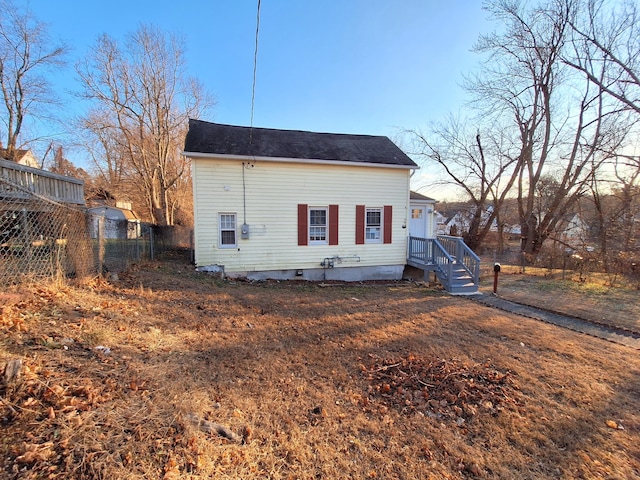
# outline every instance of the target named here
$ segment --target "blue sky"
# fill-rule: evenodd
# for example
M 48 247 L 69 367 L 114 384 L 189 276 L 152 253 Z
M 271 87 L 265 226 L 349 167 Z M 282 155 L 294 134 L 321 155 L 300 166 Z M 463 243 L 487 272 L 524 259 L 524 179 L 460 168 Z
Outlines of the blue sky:
M 327 132 L 384 135 L 396 140 L 400 131 L 422 127 L 462 108 L 466 97 L 460 86 L 463 74 L 472 72 L 479 59 L 470 51 L 479 34 L 491 29 L 479 0 L 462 0 L 447 2 L 440 0 L 262 0 L 261 10 L 254 126 Z M 64 112 L 73 113 L 80 108 L 66 91 L 77 90 L 73 65 L 104 32 L 117 40 L 136 30 L 141 23 L 152 24 L 168 32 L 180 34 L 185 40 L 189 73 L 198 78 L 218 101 L 207 120 L 229 124 L 250 125 L 257 0 L 193 0 L 186 2 L 159 0 L 94 0 L 83 2 L 67 0 L 17 0 L 27 5 L 39 20 L 47 23 L 54 38 L 62 40 L 72 48 L 67 69 L 55 76 L 56 86 L 65 104 Z M 82 158 L 71 159 L 81 164 Z

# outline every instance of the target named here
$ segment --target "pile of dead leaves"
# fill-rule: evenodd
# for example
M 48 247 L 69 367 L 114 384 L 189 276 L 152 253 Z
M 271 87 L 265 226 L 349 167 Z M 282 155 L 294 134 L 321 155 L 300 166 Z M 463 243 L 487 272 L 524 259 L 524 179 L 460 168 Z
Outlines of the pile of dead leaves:
M 0 392 L 2 403 L 0 410 L 0 422 L 8 435 L 16 433 L 12 429 L 25 424 L 31 425 L 32 431 L 19 443 L 15 443 L 9 447 L 10 458 L 2 459 L 9 463 L 3 467 L 17 475 L 27 478 L 26 471 L 35 476 L 54 473 L 60 468 L 64 468 L 65 460 L 73 457 L 69 450 L 72 438 L 78 431 L 91 411 L 101 404 L 112 399 L 117 386 L 113 379 L 106 378 L 102 384 L 93 385 L 89 378 L 79 378 L 78 371 L 73 375 L 63 375 L 54 369 L 45 368 L 41 365 L 29 364 L 23 365 L 19 373 L 12 379 L 6 374 L 12 362 L 8 362 L 3 381 L 0 385 Z
M 411 353 L 406 358 L 396 359 L 380 359 L 372 355 L 374 362 L 370 367 L 364 367 L 363 372 L 370 383 L 368 390 L 369 397 L 374 398 L 385 408 L 394 408 L 408 414 L 417 412 L 432 418 L 454 422 L 459 426 L 466 424 L 479 414 L 496 414 L 508 407 L 522 405 L 522 398 L 514 374 L 507 370 L 503 371 L 493 366 L 490 362 L 469 364 L 456 359 L 421 359 Z M 371 408 L 373 404 L 366 406 Z

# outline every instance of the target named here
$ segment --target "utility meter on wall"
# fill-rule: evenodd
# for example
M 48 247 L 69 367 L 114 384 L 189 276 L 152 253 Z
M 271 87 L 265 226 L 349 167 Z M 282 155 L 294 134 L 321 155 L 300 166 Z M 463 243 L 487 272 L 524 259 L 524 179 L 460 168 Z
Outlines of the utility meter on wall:
M 245 222 L 241 227 L 241 239 L 249 239 L 249 224 L 248 226 Z

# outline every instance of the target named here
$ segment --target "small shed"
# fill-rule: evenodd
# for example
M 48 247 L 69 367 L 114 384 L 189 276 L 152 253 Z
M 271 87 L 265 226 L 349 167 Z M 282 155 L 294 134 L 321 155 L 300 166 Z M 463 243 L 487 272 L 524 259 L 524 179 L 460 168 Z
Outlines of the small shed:
M 92 215 L 92 219 L 90 223 L 90 232 L 91 238 L 97 238 L 101 235 L 104 239 L 132 239 L 140 237 L 141 229 L 140 224 L 140 220 L 133 210 L 126 208 L 107 206 L 89 207 L 88 212 Z M 99 227 L 102 223 L 102 228 Z

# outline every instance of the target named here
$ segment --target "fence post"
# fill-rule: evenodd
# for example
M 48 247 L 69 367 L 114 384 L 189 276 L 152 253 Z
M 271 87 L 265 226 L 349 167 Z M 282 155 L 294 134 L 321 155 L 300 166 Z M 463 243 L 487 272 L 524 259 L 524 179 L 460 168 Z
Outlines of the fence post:
M 192 264 L 195 264 L 195 247 L 194 230 L 190 228 L 189 238 L 190 236 L 190 260 Z
M 140 234 L 140 228 L 139 221 L 134 225 L 136 225 L 135 234 L 135 240 L 136 256 L 136 260 L 140 262 L 140 240 L 139 242 Z
M 97 234 L 98 246 L 98 275 L 102 276 L 104 265 L 104 231 L 103 233 L 104 224 L 103 223 L 104 217 L 98 216 Z
M 150 256 L 150 260 L 154 260 L 155 255 L 154 248 L 154 236 L 153 229 L 152 225 L 149 225 L 149 240 Z

